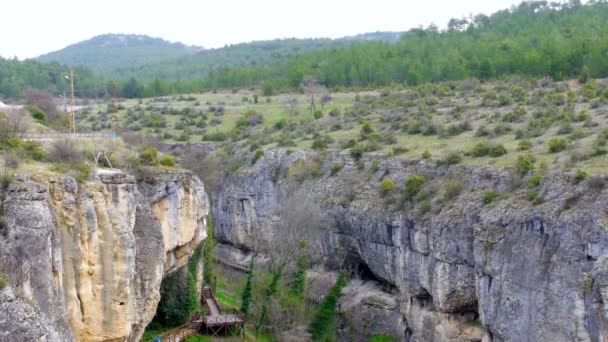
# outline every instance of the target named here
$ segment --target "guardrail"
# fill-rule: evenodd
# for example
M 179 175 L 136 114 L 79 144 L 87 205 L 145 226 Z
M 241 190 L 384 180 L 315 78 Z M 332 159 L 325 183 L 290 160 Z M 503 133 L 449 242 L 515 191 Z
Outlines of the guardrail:
M 54 133 L 46 134 L 24 133 L 18 133 L 17 135 L 23 139 L 28 140 L 42 140 L 65 139 L 113 139 L 117 138 L 116 133 Z

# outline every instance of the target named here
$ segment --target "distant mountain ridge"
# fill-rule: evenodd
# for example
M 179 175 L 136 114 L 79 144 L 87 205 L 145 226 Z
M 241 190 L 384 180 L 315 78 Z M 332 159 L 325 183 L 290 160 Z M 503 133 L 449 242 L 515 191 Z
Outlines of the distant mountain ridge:
M 46 54 L 35 59 L 45 62 L 54 61 L 71 66 L 80 65 L 87 66 L 98 72 L 111 73 L 119 77 L 135 77 L 143 79 L 189 79 L 205 77 L 208 72 L 224 67 L 243 67 L 255 64 L 268 64 L 317 50 L 328 48 L 338 48 L 351 45 L 358 42 L 373 40 L 377 41 L 396 42 L 403 32 L 372 32 L 337 39 L 323 38 L 310 38 L 300 39 L 292 38 L 250 42 L 227 45 L 221 48 L 207 50 L 201 47 L 189 46 L 182 43 L 172 43 L 160 38 L 155 38 L 143 35 L 123 34 L 104 34 L 69 46 L 63 49 Z
M 49 62 L 54 61 L 71 66 L 80 65 L 88 66 L 97 71 L 111 71 L 126 65 L 136 67 L 166 59 L 173 58 L 195 53 L 204 50 L 202 47 L 190 46 L 177 42 L 173 43 L 163 39 L 144 35 L 126 34 L 104 34 L 68 46 L 62 49 L 42 55 L 36 58 L 38 61 Z

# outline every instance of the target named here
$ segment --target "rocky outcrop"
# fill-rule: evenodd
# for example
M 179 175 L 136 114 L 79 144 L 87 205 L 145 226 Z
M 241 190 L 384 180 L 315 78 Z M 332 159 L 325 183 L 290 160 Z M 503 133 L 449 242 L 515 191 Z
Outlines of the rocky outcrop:
M 51 322 L 41 329 L 31 326 L 31 336 L 38 335 L 38 340 L 57 341 L 77 341 L 138 340 L 146 326 L 154 316 L 160 297 L 159 291 L 163 277 L 185 265 L 194 248 L 206 237 L 206 216 L 208 204 L 202 183 L 187 171 L 160 171 L 146 173 L 145 179 L 139 182 L 132 176 L 116 172 L 95 174 L 93 180 L 80 185 L 71 177 L 57 177 L 29 179 L 21 176 L 20 181 L 9 184 L 3 205 L 5 228 L 0 241 L 0 270 L 9 283 L 6 291 L 13 293 L 14 315 L 42 322 Z M 0 311 L 0 332 L 9 331 L 3 325 L 5 311 Z M 10 332 L 13 339 L 22 337 Z
M 401 340 L 412 341 L 571 341 L 596 341 L 607 339 L 608 272 L 606 267 L 608 214 L 608 190 L 604 190 L 604 179 L 595 177 L 577 184 L 572 175 L 559 173 L 545 174 L 539 186 L 528 185 L 512 172 L 487 167 L 437 166 L 432 162 L 401 160 L 370 155 L 357 164 L 346 154 L 330 153 L 325 157 L 298 151 L 289 154 L 279 150 L 269 150 L 253 165 L 224 176 L 213 195 L 212 213 L 215 221 L 215 236 L 223 243 L 247 249 L 255 231 L 271 235 L 276 212 L 288 183 L 286 173 L 300 160 L 307 164 L 315 158 L 320 177 L 306 176 L 299 187 L 312 193 L 335 222 L 336 229 L 328 233 L 325 242 L 325 252 L 328 262 L 335 261 L 336 251 L 347 252 L 346 262 L 370 272 L 366 277 L 396 290 L 397 304 L 401 317 L 389 331 Z M 420 174 L 426 178 L 425 197 L 411 203 L 402 203 L 399 188 L 409 176 Z M 392 179 L 396 187 L 386 198 L 379 195 L 378 184 L 384 178 Z M 501 197 L 484 205 L 482 198 L 487 190 L 497 191 Z M 333 176 L 330 170 L 335 164 L 342 169 Z M 377 306 L 391 309 L 388 300 Z M 364 333 L 369 335 L 377 332 L 369 329 Z M 250 160 L 244 160 L 242 165 L 251 165 Z

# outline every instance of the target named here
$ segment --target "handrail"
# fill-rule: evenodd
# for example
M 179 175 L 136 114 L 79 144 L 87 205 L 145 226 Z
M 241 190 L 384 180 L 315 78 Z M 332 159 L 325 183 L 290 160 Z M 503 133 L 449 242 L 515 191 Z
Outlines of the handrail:
M 25 139 L 70 139 L 89 138 L 112 139 L 118 138 L 117 137 L 116 133 L 40 133 L 17 133 L 18 136 Z

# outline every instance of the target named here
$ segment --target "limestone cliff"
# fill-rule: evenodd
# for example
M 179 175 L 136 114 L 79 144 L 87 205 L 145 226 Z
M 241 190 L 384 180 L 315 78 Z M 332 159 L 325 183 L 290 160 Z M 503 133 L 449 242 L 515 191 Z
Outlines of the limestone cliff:
M 314 194 L 327 213 L 334 218 L 336 229 L 325 238 L 326 259 L 331 263 L 337 250 L 348 252 L 347 262 L 357 264 L 366 278 L 383 284 L 383 295 L 371 291 L 358 301 L 352 292 L 348 303 L 344 303 L 345 317 L 360 321 L 362 312 L 372 310 L 384 330 L 404 341 L 598 341 L 608 339 L 608 266 L 608 192 L 601 177 L 594 177 L 579 184 L 571 174 L 546 173 L 538 186 L 525 185 L 527 180 L 505 170 L 459 166 L 437 166 L 431 162 L 376 157 L 382 162 L 375 163 L 373 154 L 362 160 L 363 169 L 346 154 L 330 153 L 324 157 L 299 151 L 290 154 L 277 150 L 269 150 L 253 165 L 225 175 L 213 193 L 212 213 L 215 221 L 215 237 L 225 244 L 248 248 L 254 231 L 267 231 L 271 228 L 287 182 L 285 172 L 299 160 L 318 159 L 320 177 L 308 177 L 299 186 Z M 387 176 L 400 188 L 409 175 L 424 174 L 428 194 L 424 200 L 401 205 L 399 188 L 385 197 L 379 196 L 378 183 Z M 378 333 L 372 322 L 341 327 L 343 340 L 365 340 L 365 334 Z M 484 205 L 483 196 L 487 190 L 497 191 L 501 197 Z M 445 183 L 458 182 L 460 189 L 447 194 Z M 334 164 L 343 168 L 334 175 L 329 171 Z M 252 164 L 248 158 L 241 165 Z M 394 311 L 393 302 L 400 308 Z
M 137 341 L 155 313 L 160 296 L 159 291 L 163 277 L 185 265 L 194 248 L 206 237 L 206 217 L 208 204 L 202 183 L 187 171 L 157 171 L 146 173 L 146 177 L 139 182 L 132 176 L 117 172 L 95 174 L 92 180 L 80 185 L 71 177 L 20 177 L 18 181 L 8 185 L 3 206 L 4 222 L 0 245 L 0 271 L 9 284 L 0 294 L 13 303 L 11 310 L 0 310 L 0 340 L 93 341 Z M 15 320 L 23 322 L 23 333 L 16 331 Z M 26 320 L 42 323 L 27 326 Z

